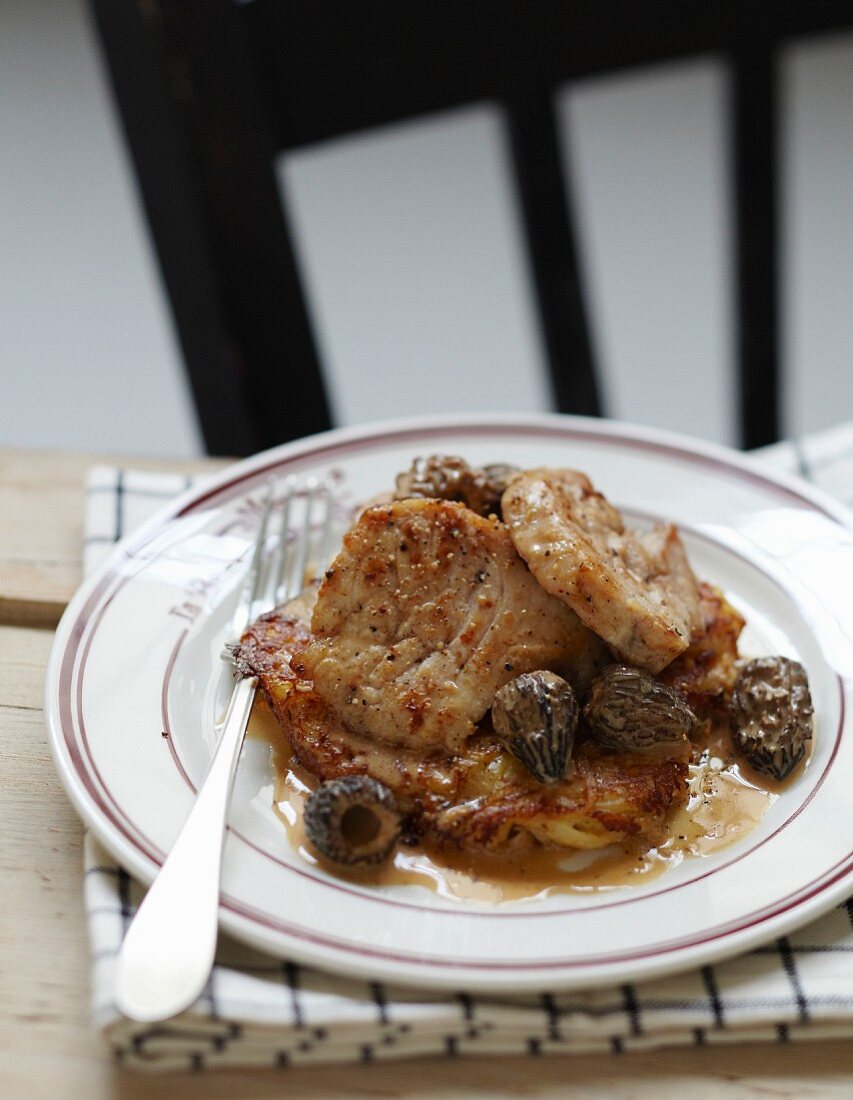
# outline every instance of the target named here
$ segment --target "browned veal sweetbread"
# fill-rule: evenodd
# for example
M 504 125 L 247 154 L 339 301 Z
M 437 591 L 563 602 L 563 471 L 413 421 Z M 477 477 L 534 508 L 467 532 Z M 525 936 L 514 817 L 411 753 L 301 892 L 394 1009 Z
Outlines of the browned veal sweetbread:
M 344 538 L 343 547 L 322 581 L 312 619 L 313 640 L 300 659 L 303 678 L 310 680 L 329 708 L 349 729 L 380 741 L 410 748 L 460 751 L 488 710 L 498 689 L 521 673 L 542 669 L 554 671 L 582 689 L 607 658 L 606 647 L 564 603 L 540 587 L 516 552 L 506 527 L 494 518 L 482 518 L 461 504 L 431 499 L 408 499 L 364 511 Z
M 512 479 L 502 499 L 503 516 L 509 525 L 514 544 L 543 588 L 573 609 L 586 626 L 599 635 L 624 662 L 657 673 L 687 649 L 693 637 L 703 629 L 699 589 L 677 531 L 670 525 L 660 525 L 643 532 L 626 528 L 620 514 L 581 472 L 561 469 L 528 470 Z

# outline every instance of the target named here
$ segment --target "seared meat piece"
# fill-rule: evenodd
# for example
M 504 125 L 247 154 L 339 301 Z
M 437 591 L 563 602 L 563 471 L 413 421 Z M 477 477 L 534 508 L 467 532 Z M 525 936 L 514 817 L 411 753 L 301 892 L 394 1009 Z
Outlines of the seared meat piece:
M 568 778 L 544 787 L 498 741 L 485 723 L 455 755 L 438 748 L 425 752 L 388 744 L 348 730 L 310 683 L 297 676 L 305 649 L 311 645 L 311 635 L 304 621 L 289 616 L 290 605 L 260 619 L 246 631 L 237 655 L 241 671 L 258 675 L 263 695 L 273 709 L 295 762 L 320 781 L 350 775 L 369 775 L 390 788 L 404 817 L 405 835 L 454 844 L 473 851 L 497 850 L 530 837 L 552 848 L 599 848 L 631 836 L 656 837 L 670 808 L 684 799 L 688 764 L 681 754 L 663 760 L 610 752 L 583 741 L 577 746 Z
M 541 585 L 572 608 L 587 627 L 596 632 L 623 661 L 657 673 L 685 650 L 702 627 L 698 586 L 677 532 L 672 525 L 662 525 L 645 532 L 626 530 L 620 514 L 581 472 L 558 469 L 543 469 L 524 472 L 511 481 L 502 499 L 503 512 L 516 547 Z
M 505 525 L 479 516 L 461 504 L 431 499 L 410 499 L 364 510 L 345 537 L 343 547 L 321 584 L 312 620 L 313 641 L 299 659 L 299 671 L 347 729 L 418 751 L 438 747 L 458 753 L 490 706 L 497 690 L 520 673 L 543 669 L 556 672 L 582 689 L 607 656 L 606 649 L 567 606 L 541 588 L 516 552 Z

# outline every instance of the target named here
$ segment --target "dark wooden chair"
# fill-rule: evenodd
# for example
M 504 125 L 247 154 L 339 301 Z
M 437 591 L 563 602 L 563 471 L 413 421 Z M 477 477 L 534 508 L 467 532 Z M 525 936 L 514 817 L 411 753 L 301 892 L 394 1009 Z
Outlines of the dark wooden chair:
M 820 0 L 721 0 L 704 4 L 672 0 L 573 3 L 561 0 L 260 0 L 91 0 L 209 452 L 244 454 L 331 426 L 329 408 L 291 238 L 273 169 L 276 154 L 339 135 L 475 101 L 497 101 L 507 114 L 517 190 L 557 410 L 596 415 L 601 410 L 556 129 L 553 94 L 565 82 L 587 75 L 712 51 L 726 57 L 733 73 L 730 122 L 735 203 L 736 295 L 741 442 L 748 447 L 769 443 L 779 436 L 776 130 L 776 59 L 780 42 L 853 23 L 853 4 Z

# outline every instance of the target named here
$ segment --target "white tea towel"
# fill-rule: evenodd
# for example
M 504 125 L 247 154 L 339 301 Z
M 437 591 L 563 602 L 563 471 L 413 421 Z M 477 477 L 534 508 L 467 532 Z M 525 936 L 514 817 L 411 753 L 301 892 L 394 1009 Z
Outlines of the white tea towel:
M 215 967 L 200 1001 L 180 1017 L 162 1025 L 141 1025 L 123 1018 L 114 1005 L 115 960 L 121 941 L 143 892 L 90 835 L 86 843 L 86 903 L 91 940 L 94 1018 L 121 1063 L 151 1069 L 209 1069 L 221 1066 L 263 1066 L 473 1053 L 539 1055 L 755 1040 L 777 1041 L 853 1036 L 853 899 L 797 933 L 733 960 L 659 980 L 588 992 L 500 998 L 468 995 L 464 990 L 431 993 L 342 978 L 301 966 L 297 959 L 273 958 L 221 936 Z M 111 545 L 172 496 L 192 484 L 192 479 L 98 467 L 91 471 L 87 482 L 86 568 L 91 571 Z M 795 443 L 783 443 L 754 454 L 756 460 L 806 477 L 848 504 L 853 503 L 853 423 Z

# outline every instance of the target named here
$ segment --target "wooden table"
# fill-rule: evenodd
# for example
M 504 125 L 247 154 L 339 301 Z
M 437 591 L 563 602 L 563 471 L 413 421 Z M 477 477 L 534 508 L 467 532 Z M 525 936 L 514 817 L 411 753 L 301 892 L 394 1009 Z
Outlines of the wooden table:
M 540 1059 L 477 1058 L 442 1061 L 420 1060 L 365 1066 L 142 1077 L 115 1067 L 88 1019 L 88 957 L 82 897 L 82 827 L 64 794 L 50 760 L 41 713 L 44 670 L 56 621 L 80 578 L 84 472 L 90 464 L 112 457 L 0 451 L 0 880 L 0 1097 L 75 1097 L 363 1096 L 408 1097 L 558 1096 L 655 1098 L 853 1096 L 853 1041 L 798 1043 L 790 1046 L 732 1045 L 654 1053 Z M 141 462 L 134 458 L 125 464 L 145 468 L 214 469 L 222 463 Z

